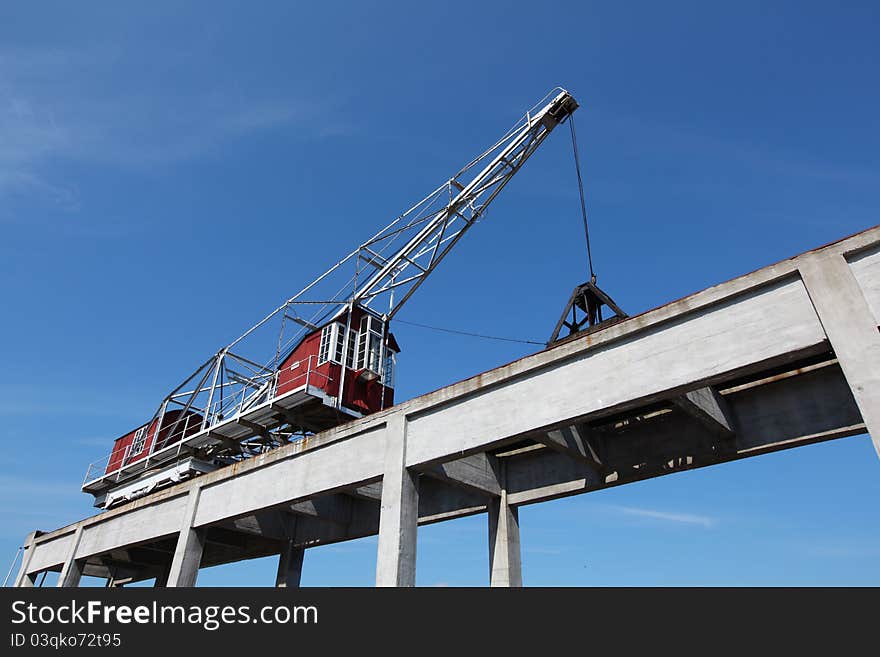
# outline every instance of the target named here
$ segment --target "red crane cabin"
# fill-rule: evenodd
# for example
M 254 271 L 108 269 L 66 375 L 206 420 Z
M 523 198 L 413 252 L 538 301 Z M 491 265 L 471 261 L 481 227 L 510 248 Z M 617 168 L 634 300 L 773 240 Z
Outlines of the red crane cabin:
M 105 473 L 111 473 L 126 465 L 141 460 L 153 452 L 175 443 L 196 433 L 201 429 L 203 416 L 197 412 L 180 410 L 167 410 L 161 418 L 161 426 L 157 434 L 156 429 L 159 417 L 115 440 L 114 445 Z
M 340 410 L 356 417 L 372 413 L 393 405 L 394 374 L 399 347 L 385 320 L 364 307 L 354 306 L 349 327 L 347 351 L 345 338 L 348 312 L 307 335 L 279 366 L 276 397 L 304 386 L 321 389 L 330 399 L 324 402 L 337 404 L 342 381 L 342 396 Z

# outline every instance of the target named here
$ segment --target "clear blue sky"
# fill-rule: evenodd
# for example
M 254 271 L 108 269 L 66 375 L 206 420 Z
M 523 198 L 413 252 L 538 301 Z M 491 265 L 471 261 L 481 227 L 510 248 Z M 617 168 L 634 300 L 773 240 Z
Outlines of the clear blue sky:
M 114 438 L 149 418 L 162 396 L 196 365 L 479 152 L 555 84 L 567 87 L 583 105 L 576 115 L 600 283 L 634 314 L 880 222 L 880 102 L 876 3 L 513 3 L 418 3 L 5 3 L 0 10 L 0 442 L 0 562 L 4 571 L 28 530 L 53 529 L 89 513 L 91 498 L 78 491 L 86 465 L 108 452 Z M 880 464 L 865 435 L 522 509 L 524 579 L 527 585 L 734 584 L 880 584 Z M 403 311 L 401 319 L 531 339 L 546 339 L 572 287 L 585 278 L 577 193 L 567 133 L 555 133 Z M 409 398 L 525 355 L 534 347 L 450 336 L 399 324 L 398 398 Z M 487 581 L 486 519 L 482 516 L 420 529 L 417 582 L 424 585 L 484 585 Z M 375 539 L 307 551 L 303 584 L 370 585 L 374 576 Z M 199 584 L 270 584 L 275 563 L 263 560 L 201 571 Z

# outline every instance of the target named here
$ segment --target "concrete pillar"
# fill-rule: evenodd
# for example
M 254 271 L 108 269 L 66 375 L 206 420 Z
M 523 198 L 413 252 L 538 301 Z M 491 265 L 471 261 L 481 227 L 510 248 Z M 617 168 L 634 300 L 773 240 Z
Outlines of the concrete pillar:
M 193 527 L 201 489 L 195 485 L 189 492 L 187 506 L 183 519 L 167 580 L 167 587 L 194 587 L 196 582 L 204 546 L 206 530 Z
M 34 531 L 29 534 L 23 547 L 22 562 L 18 573 L 14 582 L 14 587 L 34 587 L 36 574 L 29 574 L 27 571 L 34 552 L 34 544 L 39 532 Z
M 811 300 L 852 392 L 876 451 L 880 457 L 880 333 L 878 329 L 878 320 L 874 316 L 848 263 L 842 255 L 836 254 L 827 255 L 817 254 L 800 258 L 798 267 Z
M 170 563 L 168 566 L 163 568 L 157 575 L 154 584 L 154 588 L 163 588 L 168 586 L 168 579 L 170 571 Z
M 410 471 L 405 467 L 406 451 L 406 417 L 402 414 L 389 416 L 386 428 L 385 461 L 381 499 L 376 576 L 376 587 L 415 587 L 417 529 L 419 492 L 418 487 L 418 474 Z
M 275 586 L 282 588 L 300 588 L 301 577 L 305 548 L 296 546 L 292 539 L 283 543 L 280 553 Z
M 83 530 L 83 525 L 79 524 L 74 533 L 61 571 L 56 586 L 59 587 L 78 587 L 82 574 L 85 560 L 79 560 L 75 558 L 80 542 Z
M 19 580 L 17 580 L 15 585 L 16 587 L 29 588 L 35 587 L 36 583 L 36 574 L 26 574 Z
M 499 480 L 502 486 L 500 497 L 489 498 L 488 506 L 490 587 L 522 587 L 522 577 L 521 554 L 518 509 L 508 504 L 504 466 L 500 465 Z

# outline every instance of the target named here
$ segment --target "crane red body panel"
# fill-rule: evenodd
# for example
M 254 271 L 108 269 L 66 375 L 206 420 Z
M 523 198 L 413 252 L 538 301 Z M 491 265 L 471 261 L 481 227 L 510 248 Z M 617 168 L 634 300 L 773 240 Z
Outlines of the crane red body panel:
M 331 398 L 336 398 L 341 411 L 353 411 L 361 416 L 394 405 L 393 374 L 399 346 L 381 318 L 356 306 L 351 313 L 351 322 L 348 322 L 348 314 L 331 322 L 307 335 L 279 366 L 277 385 L 275 395 L 279 396 L 305 386 L 318 388 Z M 344 335 L 350 336 L 347 342 Z
M 110 473 L 125 465 L 144 459 L 153 451 L 175 443 L 182 439 L 193 435 L 200 430 L 203 419 L 203 415 L 191 411 L 187 412 L 180 410 L 170 410 L 162 417 L 162 424 L 157 433 L 158 418 L 116 439 L 105 473 Z

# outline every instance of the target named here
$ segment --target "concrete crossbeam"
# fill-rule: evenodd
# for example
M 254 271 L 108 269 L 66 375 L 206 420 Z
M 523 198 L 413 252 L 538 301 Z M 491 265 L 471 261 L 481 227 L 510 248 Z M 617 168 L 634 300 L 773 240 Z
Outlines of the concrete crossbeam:
M 547 432 L 540 438 L 540 442 L 549 448 L 567 455 L 587 465 L 599 473 L 605 472 L 607 468 L 600 458 L 596 448 L 590 441 L 590 428 L 582 424 L 558 429 Z
M 733 437 L 734 430 L 726 402 L 718 392 L 713 387 L 704 387 L 689 392 L 673 400 L 676 405 L 698 421 L 710 431 L 723 437 Z
M 501 489 L 498 479 L 490 461 L 490 457 L 483 453 L 481 453 L 432 466 L 421 470 L 424 474 L 431 477 L 482 495 L 498 497 L 501 493 Z

